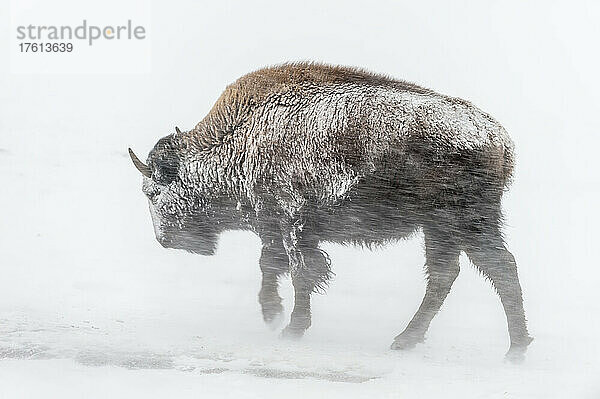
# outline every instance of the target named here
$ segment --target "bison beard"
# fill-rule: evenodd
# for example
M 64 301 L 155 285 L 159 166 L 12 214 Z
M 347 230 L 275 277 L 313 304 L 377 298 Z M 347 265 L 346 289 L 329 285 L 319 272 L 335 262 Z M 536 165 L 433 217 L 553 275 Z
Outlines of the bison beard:
M 165 246 L 203 254 L 213 254 L 219 234 L 225 230 L 250 229 L 260 236 L 263 246 L 260 263 L 263 279 L 259 297 L 265 322 L 273 322 L 283 310 L 278 292 L 278 276 L 290 272 L 295 292 L 295 301 L 289 325 L 283 330 L 283 336 L 300 337 L 311 324 L 310 294 L 324 290 L 331 275 L 329 256 L 318 247 L 321 242 L 372 246 L 383 245 L 407 237 L 421 229 L 425 237 L 427 287 L 422 303 L 405 330 L 393 340 L 392 349 L 408 349 L 423 341 L 431 320 L 439 310 L 459 272 L 459 254 L 463 250 L 483 275 L 493 283 L 506 313 L 511 344 L 508 357 L 520 360 L 532 339 L 528 334 L 516 264 L 513 255 L 506 249 L 501 232 L 501 198 L 513 170 L 513 144 L 503 127 L 487 114 L 466 101 L 436 93 L 413 84 L 351 68 L 302 63 L 263 69 L 246 75 L 227 88 L 207 116 L 194 129 L 166 136 L 157 143 L 144 164 L 130 151 L 134 164 L 144 177 L 143 191 L 148 197 L 158 240 Z

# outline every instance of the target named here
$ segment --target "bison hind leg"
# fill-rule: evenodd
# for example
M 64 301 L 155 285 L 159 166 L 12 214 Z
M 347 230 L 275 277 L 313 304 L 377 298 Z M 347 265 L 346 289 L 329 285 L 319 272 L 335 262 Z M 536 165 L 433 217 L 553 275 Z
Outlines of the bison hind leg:
M 517 267 L 514 256 L 506 249 L 498 224 L 488 228 L 480 229 L 465 244 L 464 249 L 470 259 L 474 264 L 492 284 L 500 298 L 506 315 L 510 339 L 510 348 L 507 354 L 507 360 L 518 361 L 522 360 L 527 347 L 533 340 L 529 335 L 523 306 L 522 291 L 517 271 Z
M 403 332 L 395 337 L 390 349 L 410 349 L 418 343 L 423 342 L 425 335 L 434 316 L 438 312 L 451 289 L 452 285 L 459 273 L 459 264 L 460 246 L 451 230 L 441 224 L 424 228 L 426 257 L 425 269 L 427 277 L 426 293 L 419 308 Z

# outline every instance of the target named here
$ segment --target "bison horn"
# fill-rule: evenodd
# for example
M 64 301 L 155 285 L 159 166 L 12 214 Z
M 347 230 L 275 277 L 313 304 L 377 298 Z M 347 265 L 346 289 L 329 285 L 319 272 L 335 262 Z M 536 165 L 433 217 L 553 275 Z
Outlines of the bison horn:
M 149 167 L 141 161 L 139 159 L 129 147 L 128 151 L 134 165 L 144 176 L 150 178 L 151 176 L 151 171 Z
M 181 131 L 180 130 L 176 125 L 175 129 L 177 134 L 181 134 Z

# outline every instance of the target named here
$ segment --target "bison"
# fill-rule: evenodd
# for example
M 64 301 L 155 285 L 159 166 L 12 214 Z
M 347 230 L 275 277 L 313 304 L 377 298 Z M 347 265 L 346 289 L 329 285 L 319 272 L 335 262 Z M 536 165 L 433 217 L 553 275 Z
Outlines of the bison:
M 144 163 L 129 150 L 134 165 L 143 176 L 143 191 L 148 199 L 157 241 L 166 248 L 177 248 L 204 255 L 213 255 L 222 231 L 245 229 L 255 232 L 263 242 L 259 265 L 263 276 L 259 297 L 265 322 L 272 322 L 283 310 L 278 292 L 278 277 L 289 272 L 294 288 L 294 307 L 283 337 L 300 337 L 311 324 L 310 295 L 325 288 L 332 274 L 328 255 L 318 246 L 323 242 L 373 247 L 395 242 L 420 230 L 424 233 L 427 285 L 422 303 L 404 331 L 394 338 L 391 349 L 408 349 L 423 341 L 431 320 L 439 310 L 459 272 L 459 255 L 463 250 L 482 274 L 491 281 L 501 300 L 507 318 L 510 341 L 509 358 L 521 358 L 532 339 L 528 333 L 516 263 L 503 241 L 501 198 L 512 176 L 515 148 L 505 129 L 492 117 L 463 99 L 447 96 L 408 82 L 354 68 L 313 63 L 290 63 L 251 72 L 227 87 L 205 118 L 189 131 L 179 130 L 159 140 Z

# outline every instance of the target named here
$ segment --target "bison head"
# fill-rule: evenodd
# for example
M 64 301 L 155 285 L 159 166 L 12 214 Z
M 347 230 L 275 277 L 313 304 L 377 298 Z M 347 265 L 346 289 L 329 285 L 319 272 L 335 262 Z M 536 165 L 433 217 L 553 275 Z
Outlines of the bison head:
M 183 249 L 187 251 L 204 255 L 212 255 L 215 251 L 218 239 L 218 218 L 208 197 L 199 194 L 198 188 L 191 184 L 186 176 L 186 170 L 182 165 L 183 155 L 179 129 L 175 128 L 178 133 L 161 138 L 149 154 L 145 165 L 129 148 L 130 156 L 135 166 L 144 176 L 142 189 L 148 200 L 156 238 L 161 245 L 167 248 Z

